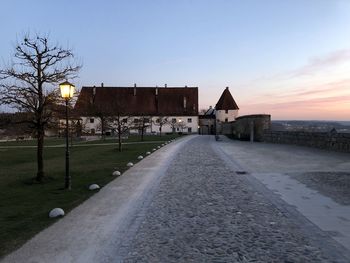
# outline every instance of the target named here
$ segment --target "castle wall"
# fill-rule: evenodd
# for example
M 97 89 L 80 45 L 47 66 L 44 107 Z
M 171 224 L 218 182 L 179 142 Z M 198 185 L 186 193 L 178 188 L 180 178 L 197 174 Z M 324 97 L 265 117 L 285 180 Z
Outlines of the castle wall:
M 338 151 L 343 152 L 350 152 L 350 133 L 324 132 L 314 132 L 292 131 L 265 131 L 263 135 L 263 142 L 278 143 L 291 144 L 305 146 L 314 147 L 322 149 Z
M 235 122 L 232 123 L 232 132 L 230 133 L 234 138 L 242 140 L 250 140 L 252 134 L 254 138 L 254 141 L 263 141 L 263 135 L 265 130 L 269 130 L 271 125 L 271 116 L 266 114 L 256 114 L 254 115 L 247 115 L 238 117 Z

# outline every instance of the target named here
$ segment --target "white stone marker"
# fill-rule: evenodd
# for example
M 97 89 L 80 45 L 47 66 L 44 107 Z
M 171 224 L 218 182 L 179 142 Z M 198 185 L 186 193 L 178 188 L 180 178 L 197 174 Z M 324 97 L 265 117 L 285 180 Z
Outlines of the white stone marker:
M 121 174 L 121 172 L 117 171 L 115 171 L 111 174 L 114 176 L 120 176 Z
M 132 161 L 131 163 L 130 161 L 128 164 L 127 162 L 127 167 L 132 167 L 133 165 Z
M 143 158 L 143 156 L 141 155 L 140 156 L 139 155 L 137 159 L 139 160 L 142 160 Z
M 147 153 L 146 151 L 146 155 L 150 155 L 152 153 L 148 151 Z
M 155 147 L 154 149 L 153 147 L 152 151 L 156 151 Z
M 89 190 L 95 190 L 100 189 L 99 185 L 95 184 L 91 184 L 89 187 Z
M 52 218 L 61 217 L 65 215 L 64 210 L 60 208 L 56 208 L 52 209 L 49 213 L 49 217 Z
M 158 146 L 156 147 L 159 149 L 162 147 Z

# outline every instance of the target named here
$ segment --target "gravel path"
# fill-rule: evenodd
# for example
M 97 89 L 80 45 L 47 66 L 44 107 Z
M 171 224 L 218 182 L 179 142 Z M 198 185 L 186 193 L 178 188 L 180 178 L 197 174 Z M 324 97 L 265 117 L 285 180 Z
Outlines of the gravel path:
M 340 255 L 330 253 L 328 244 L 333 243 L 325 234 L 323 242 L 315 244 L 314 240 L 317 233 L 299 226 L 300 222 L 293 215 L 283 212 L 245 178 L 248 175 L 237 175 L 232 169 L 214 149 L 216 144 L 208 143 L 208 137 L 202 136 L 190 141 L 176 157 L 163 178 L 149 206 L 145 208 L 142 223 L 134 236 L 126 243 L 130 244 L 119 252 L 125 262 L 349 262 Z

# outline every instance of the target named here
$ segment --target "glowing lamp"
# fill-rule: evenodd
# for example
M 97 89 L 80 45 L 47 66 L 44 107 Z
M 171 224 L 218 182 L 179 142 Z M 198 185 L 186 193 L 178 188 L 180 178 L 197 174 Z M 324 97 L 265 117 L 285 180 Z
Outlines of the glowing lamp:
M 67 99 L 69 99 L 73 97 L 74 93 L 75 86 L 67 81 L 64 82 L 60 84 L 59 85 L 61 93 L 62 98 Z

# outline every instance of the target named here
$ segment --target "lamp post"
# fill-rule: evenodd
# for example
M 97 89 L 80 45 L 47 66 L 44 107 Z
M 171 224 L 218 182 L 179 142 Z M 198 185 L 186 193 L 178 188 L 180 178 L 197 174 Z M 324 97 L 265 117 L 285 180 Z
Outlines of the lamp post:
M 65 184 L 64 188 L 70 190 L 71 190 L 71 177 L 69 171 L 69 132 L 68 111 L 68 105 L 69 99 L 73 97 L 74 91 L 75 86 L 67 81 L 63 82 L 64 83 L 59 84 L 60 89 L 62 98 L 66 99 L 65 100 L 66 108 L 66 151 L 65 172 Z

